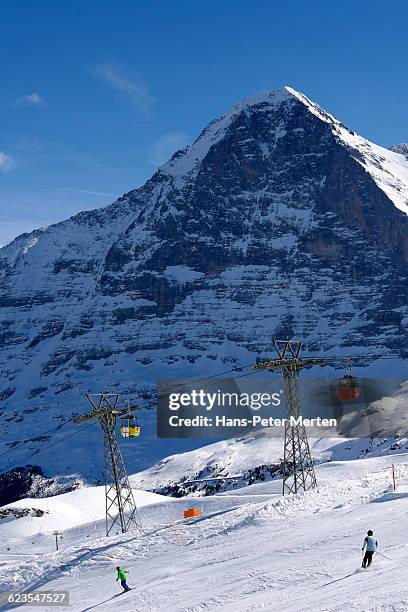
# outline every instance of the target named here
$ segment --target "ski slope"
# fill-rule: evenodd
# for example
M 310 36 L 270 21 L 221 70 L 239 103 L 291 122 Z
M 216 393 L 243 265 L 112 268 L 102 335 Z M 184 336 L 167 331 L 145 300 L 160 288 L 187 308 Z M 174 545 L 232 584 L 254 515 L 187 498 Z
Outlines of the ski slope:
M 144 492 L 136 494 L 143 505 L 140 511 L 145 532 L 104 537 L 104 521 L 86 521 L 64 532 L 60 550 L 55 552 L 53 535 L 44 530 L 28 536 L 16 537 L 16 530 L 10 532 L 10 538 L 3 530 L 0 551 L 0 590 L 68 590 L 70 594 L 70 609 L 77 611 L 103 610 L 183 612 L 215 611 L 242 612 L 269 610 L 312 612 L 357 611 L 400 612 L 408 610 L 408 587 L 406 583 L 408 548 L 404 530 L 408 508 L 408 455 L 400 454 L 352 461 L 334 461 L 317 466 L 318 489 L 299 496 L 280 497 L 281 482 L 277 480 L 205 498 L 193 499 L 170 499 L 157 496 L 147 499 Z M 362 540 L 370 527 L 380 542 L 380 549 L 390 560 L 375 554 L 372 569 L 360 570 Z M 129 571 L 128 582 L 133 591 L 119 596 L 120 588 L 115 581 L 115 567 L 118 563 Z M 183 510 L 193 503 L 202 509 L 202 517 L 187 524 L 182 520 Z M 48 509 L 55 517 L 62 503 L 67 503 L 67 495 L 47 499 Z M 393 461 L 397 466 L 398 491 L 390 491 L 390 466 Z M 83 506 L 83 513 L 93 520 L 93 514 Z M 36 507 L 41 507 L 43 500 L 35 499 Z M 91 488 L 86 490 L 92 498 L 95 494 Z
M 258 466 L 279 465 L 282 460 L 283 448 L 282 439 L 270 434 L 269 429 L 260 429 L 237 438 L 218 441 L 189 452 L 179 453 L 166 457 L 152 466 L 131 476 L 131 485 L 137 489 L 154 490 L 159 493 L 162 489 L 188 480 L 198 482 L 207 478 L 215 478 L 222 479 L 228 477 L 236 477 L 235 484 L 230 482 L 229 487 L 240 487 L 248 485 L 248 472 Z M 392 438 L 333 438 L 322 437 L 308 439 L 314 463 L 323 463 L 329 461 L 348 461 L 365 457 L 372 457 L 390 455 L 408 450 L 408 441 L 406 437 Z M 395 401 L 391 406 L 394 410 L 394 418 L 399 406 Z M 401 403 L 401 408 L 406 405 L 406 394 Z M 267 472 L 264 476 L 269 479 Z

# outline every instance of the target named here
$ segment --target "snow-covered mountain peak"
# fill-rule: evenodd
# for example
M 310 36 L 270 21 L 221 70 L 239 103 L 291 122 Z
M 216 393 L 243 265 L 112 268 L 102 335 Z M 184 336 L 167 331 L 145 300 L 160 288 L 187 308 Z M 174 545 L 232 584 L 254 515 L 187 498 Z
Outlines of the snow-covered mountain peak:
M 302 93 L 288 86 L 283 87 L 289 94 L 295 98 L 305 106 L 311 112 L 319 118 L 324 121 L 328 123 L 333 123 L 339 125 L 343 125 L 335 117 L 326 111 L 320 106 Z
M 225 135 L 228 129 L 233 123 L 236 118 L 243 112 L 250 113 L 253 108 L 257 108 L 262 105 L 265 110 L 284 104 L 292 105 L 299 100 L 304 103 L 313 104 L 306 96 L 287 86 L 285 86 L 273 91 L 263 91 L 250 96 L 235 104 L 225 113 L 210 123 L 193 143 L 184 149 L 177 152 L 173 156 L 168 162 L 161 166 L 160 171 L 175 177 L 180 177 L 189 174 L 204 158 L 212 146 L 220 141 Z
M 201 164 L 212 148 L 228 137 L 239 138 L 245 134 L 240 140 L 242 146 L 253 138 L 266 156 L 273 154 L 278 140 L 287 134 L 288 129 L 293 132 L 293 138 L 307 137 L 305 130 L 311 132 L 317 129 L 316 123 L 307 118 L 312 116 L 325 124 L 332 134 L 364 168 L 399 210 L 408 214 L 408 160 L 401 157 L 408 145 L 398 145 L 389 150 L 372 143 L 354 132 L 302 93 L 288 86 L 284 86 L 276 90 L 260 92 L 244 99 L 233 106 L 225 113 L 211 122 L 194 142 L 183 150 L 179 151 L 165 164 L 159 169 L 159 175 L 168 176 L 173 180 L 173 186 L 179 190 L 196 177 Z M 293 121 L 294 116 L 302 116 L 301 120 Z M 262 123 L 262 131 L 258 128 Z

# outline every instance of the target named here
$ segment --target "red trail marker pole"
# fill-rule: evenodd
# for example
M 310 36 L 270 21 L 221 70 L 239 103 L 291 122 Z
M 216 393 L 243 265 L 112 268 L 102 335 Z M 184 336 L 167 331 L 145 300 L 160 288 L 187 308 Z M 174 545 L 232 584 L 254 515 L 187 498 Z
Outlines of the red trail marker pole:
M 396 465 L 392 464 L 392 474 L 393 488 L 394 492 L 396 489 L 396 485 L 395 470 L 395 466 Z

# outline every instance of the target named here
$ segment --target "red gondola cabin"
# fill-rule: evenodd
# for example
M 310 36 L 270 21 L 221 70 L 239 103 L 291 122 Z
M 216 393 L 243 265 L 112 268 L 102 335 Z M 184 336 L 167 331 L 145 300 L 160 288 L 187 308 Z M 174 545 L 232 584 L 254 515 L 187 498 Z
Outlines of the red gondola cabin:
M 338 385 L 338 389 L 339 397 L 341 401 L 347 401 L 358 400 L 360 396 L 360 389 L 356 378 L 349 374 L 344 376 L 339 380 Z

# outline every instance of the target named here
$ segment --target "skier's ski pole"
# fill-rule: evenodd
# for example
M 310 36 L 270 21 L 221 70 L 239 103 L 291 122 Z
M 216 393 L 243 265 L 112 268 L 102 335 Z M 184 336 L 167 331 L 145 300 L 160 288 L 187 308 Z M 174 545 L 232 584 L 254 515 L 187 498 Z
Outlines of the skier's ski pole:
M 383 554 L 378 551 L 376 551 L 376 553 L 385 558 L 388 560 L 391 560 L 389 557 Z

